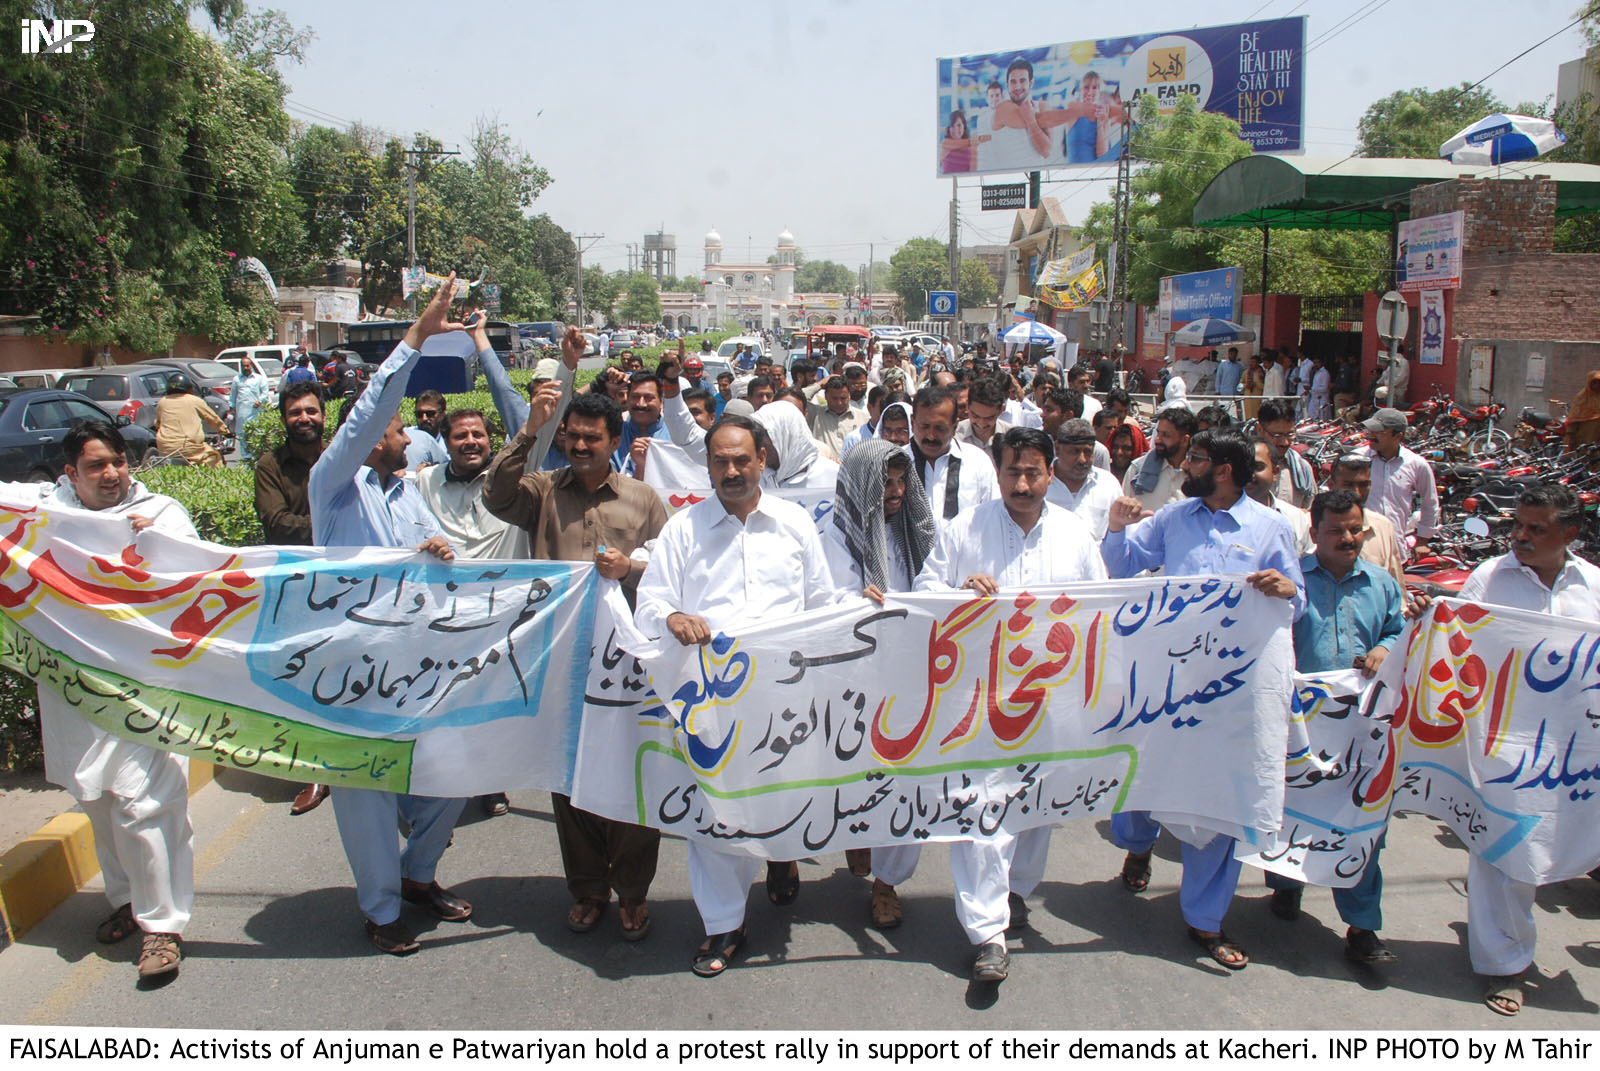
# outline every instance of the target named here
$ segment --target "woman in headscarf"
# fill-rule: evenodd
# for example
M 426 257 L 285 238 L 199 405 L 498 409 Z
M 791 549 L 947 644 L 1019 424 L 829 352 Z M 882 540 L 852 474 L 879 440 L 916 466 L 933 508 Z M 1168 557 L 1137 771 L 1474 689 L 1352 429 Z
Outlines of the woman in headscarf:
M 885 593 L 909 591 L 933 547 L 935 525 L 926 495 L 909 456 L 892 442 L 869 438 L 850 450 L 839 470 L 831 522 L 821 539 L 836 587 L 845 592 L 859 592 L 882 604 Z M 851 872 L 860 876 L 876 871 L 869 907 L 874 924 L 883 930 L 900 924 L 902 909 L 895 888 L 913 874 L 920 855 L 920 845 L 912 844 L 846 852 Z
M 1565 431 L 1567 447 L 1571 449 L 1600 441 L 1600 370 L 1589 373 L 1585 388 L 1572 403 L 1567 414 Z
M 805 417 L 792 405 L 769 403 L 756 410 L 752 418 L 763 426 L 769 437 L 768 464 L 771 486 L 779 488 L 792 487 L 833 488 L 837 480 L 838 464 L 822 456 L 819 445 L 811 436 Z

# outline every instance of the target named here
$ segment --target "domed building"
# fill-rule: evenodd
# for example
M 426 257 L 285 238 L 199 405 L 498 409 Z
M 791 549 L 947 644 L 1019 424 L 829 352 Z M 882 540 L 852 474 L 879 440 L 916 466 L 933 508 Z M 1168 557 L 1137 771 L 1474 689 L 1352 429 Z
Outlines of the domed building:
M 725 261 L 725 246 L 720 234 L 714 227 L 705 234 L 701 293 L 662 292 L 663 319 L 669 327 L 705 329 L 728 323 L 740 323 L 748 329 L 791 330 L 828 322 L 892 322 L 895 294 L 873 294 L 868 315 L 862 316 L 856 295 L 836 294 L 800 294 L 794 289 L 799 249 L 795 235 L 785 227 L 776 238 L 772 264 L 763 253 L 759 263 L 742 264 Z M 753 251 L 745 259 L 756 260 Z

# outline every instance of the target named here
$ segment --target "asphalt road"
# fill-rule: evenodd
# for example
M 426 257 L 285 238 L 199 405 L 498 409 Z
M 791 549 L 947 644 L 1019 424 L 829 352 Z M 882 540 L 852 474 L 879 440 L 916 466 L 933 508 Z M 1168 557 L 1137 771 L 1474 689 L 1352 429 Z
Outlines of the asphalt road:
M 1385 853 L 1385 936 L 1401 961 L 1380 975 L 1342 959 L 1343 930 L 1326 891 L 1308 890 L 1305 916 L 1291 924 L 1270 916 L 1260 874 L 1247 868 L 1226 927 L 1255 957 L 1250 968 L 1234 975 L 1209 962 L 1186 938 L 1177 901 L 1176 843 L 1163 838 L 1150 891 L 1134 897 L 1114 879 L 1122 861 L 1101 823 L 1057 826 L 1046 880 L 1032 900 L 1030 927 L 1014 942 L 1011 978 L 997 987 L 969 984 L 971 951 L 953 915 L 947 850 L 934 844 L 903 891 L 906 918 L 899 929 L 883 934 L 868 926 L 868 881 L 849 876 L 841 854 L 802 862 L 802 895 L 792 909 L 773 908 L 758 883 L 751 891 L 748 952 L 719 980 L 701 981 L 686 969 L 701 932 L 690 897 L 682 843 L 665 842 L 653 895 L 654 932 L 640 944 L 623 943 L 614 909 L 590 935 L 571 935 L 562 924 L 569 905 L 546 794 L 512 793 L 513 814 L 487 820 L 470 804 L 439 875 L 477 907 L 468 924 L 436 923 L 408 905 L 406 917 L 422 934 L 422 952 L 403 960 L 377 954 L 364 935 L 330 807 L 291 819 L 289 785 L 227 772 L 194 797 L 198 897 L 181 974 L 157 994 L 137 987 L 133 941 L 105 949 L 91 935 L 107 908 L 96 882 L 0 956 L 8 1018 L 20 1023 L 250 1029 L 986 1029 L 1595 1029 L 1600 1003 L 1600 882 L 1580 878 L 1540 890 L 1537 977 L 1522 1015 L 1507 1020 L 1486 1010 L 1465 950 L 1464 853 L 1441 824 L 1411 815 L 1394 821 Z

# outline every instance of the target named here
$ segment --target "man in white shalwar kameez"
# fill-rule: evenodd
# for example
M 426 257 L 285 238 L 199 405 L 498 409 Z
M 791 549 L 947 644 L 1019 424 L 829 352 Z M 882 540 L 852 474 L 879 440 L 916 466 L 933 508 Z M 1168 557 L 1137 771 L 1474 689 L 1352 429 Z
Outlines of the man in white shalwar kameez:
M 990 597 L 1004 590 L 1106 579 L 1107 573 L 1090 525 L 1072 512 L 1050 503 L 1046 498 L 1053 476 L 1054 444 L 1042 430 L 1014 427 L 995 439 L 1000 497 L 947 521 L 914 585 L 919 592 L 969 590 Z M 958 918 L 978 953 L 973 969 L 973 981 L 998 982 L 1007 977 L 1010 963 L 1004 936 L 1012 921 L 1013 905 L 1020 905 L 1043 877 L 1052 826 L 1041 825 L 1014 835 L 1001 830 L 988 839 L 959 841 L 950 846 Z
M 137 964 L 141 978 L 175 973 L 181 959 L 181 936 L 193 908 L 193 834 L 188 813 L 188 759 L 116 736 L 94 725 L 52 689 L 41 687 L 38 694 L 47 779 L 67 789 L 79 802 L 90 821 L 107 896 L 115 911 L 96 929 L 99 942 L 110 944 L 142 931 L 143 941 Z M 62 443 L 67 460 L 64 475 L 45 493 L 40 505 L 73 507 L 126 517 L 131 541 L 148 528 L 174 535 L 199 538 L 183 505 L 130 479 L 124 438 L 112 424 L 96 422 L 73 427 Z

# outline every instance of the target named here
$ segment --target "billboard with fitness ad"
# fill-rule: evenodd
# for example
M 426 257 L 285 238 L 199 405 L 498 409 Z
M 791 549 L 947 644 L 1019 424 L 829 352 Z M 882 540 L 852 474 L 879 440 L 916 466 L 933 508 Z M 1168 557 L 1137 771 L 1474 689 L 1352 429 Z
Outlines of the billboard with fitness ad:
M 1303 152 L 1305 17 L 1292 18 L 1042 46 L 937 60 L 938 175 L 985 174 L 1114 163 L 1122 149 L 1124 109 L 1131 111 L 1138 97 L 1151 93 L 1165 111 L 1185 95 L 1197 98 L 1204 110 L 1225 114 L 1239 122 L 1242 136 L 1259 153 Z

